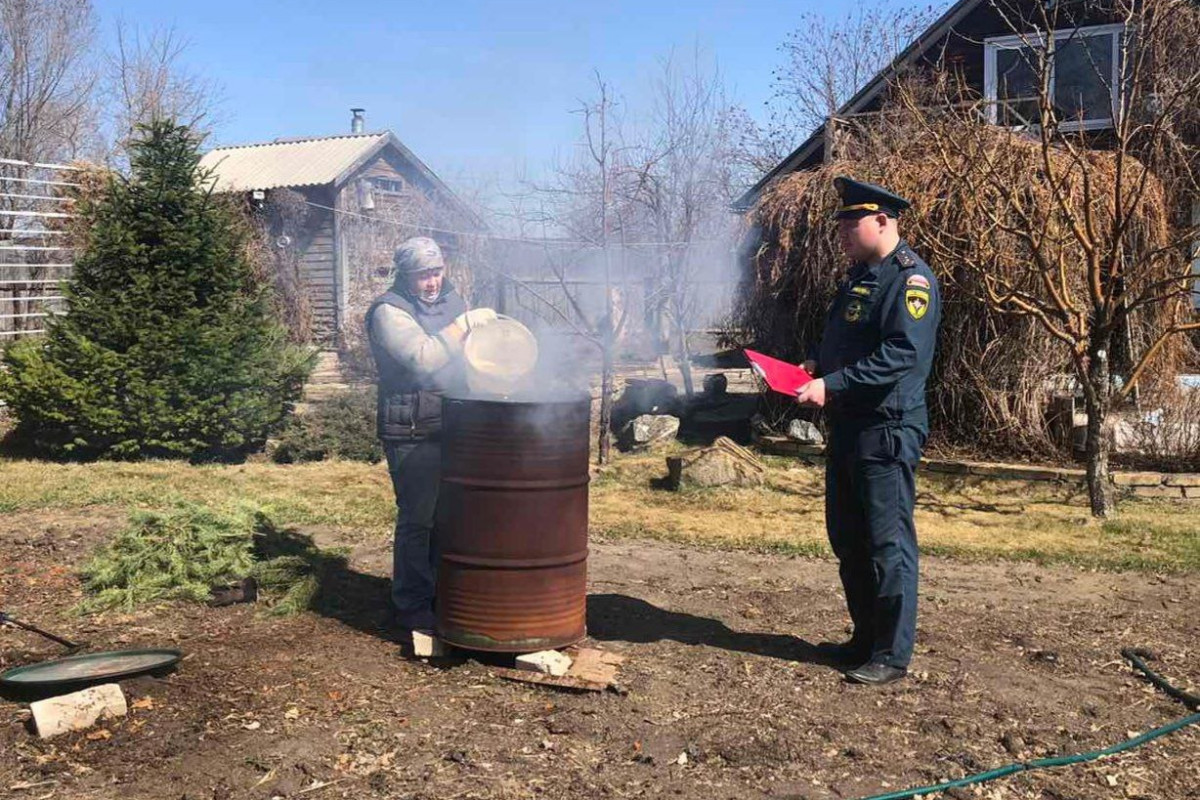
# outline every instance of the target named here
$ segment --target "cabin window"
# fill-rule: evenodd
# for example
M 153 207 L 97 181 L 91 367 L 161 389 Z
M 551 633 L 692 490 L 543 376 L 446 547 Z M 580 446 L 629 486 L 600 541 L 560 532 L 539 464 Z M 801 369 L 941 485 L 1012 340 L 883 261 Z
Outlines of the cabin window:
M 386 194 L 402 194 L 407 190 L 404 181 L 400 179 L 386 178 L 371 178 L 374 190 Z
M 1039 122 L 1039 84 L 1043 73 L 1048 73 L 1049 90 L 1061 131 L 1095 130 L 1112 127 L 1119 96 L 1122 24 L 1058 30 L 1051 37 L 1038 33 L 993 38 L 985 41 L 985 93 L 989 103 L 989 118 L 993 123 L 1009 127 L 1033 127 Z

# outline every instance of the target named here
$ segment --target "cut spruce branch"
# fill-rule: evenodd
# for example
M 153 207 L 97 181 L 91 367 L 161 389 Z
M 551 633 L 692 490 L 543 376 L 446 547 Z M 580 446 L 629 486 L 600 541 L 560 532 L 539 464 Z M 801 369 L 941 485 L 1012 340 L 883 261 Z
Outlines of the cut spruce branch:
M 220 512 L 191 503 L 167 510 L 137 512 L 109 544 L 99 549 L 80 571 L 86 596 L 78 608 L 83 614 L 110 610 L 131 611 L 141 606 L 174 601 L 208 603 L 213 589 L 254 577 L 271 613 L 290 614 L 314 607 L 324 578 L 345 564 L 344 553 L 319 549 L 307 536 L 275 526 L 264 513 L 252 507 Z

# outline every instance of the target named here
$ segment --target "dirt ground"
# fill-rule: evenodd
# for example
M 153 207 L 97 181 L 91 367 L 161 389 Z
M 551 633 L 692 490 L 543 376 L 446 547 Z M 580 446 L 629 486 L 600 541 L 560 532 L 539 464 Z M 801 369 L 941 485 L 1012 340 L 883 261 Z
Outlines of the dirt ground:
M 289 619 L 270 618 L 249 605 L 215 609 L 175 604 L 131 615 L 81 619 L 69 610 L 80 597 L 73 566 L 124 521 L 123 511 L 9 512 L 0 531 L 0 608 L 100 649 L 175 645 L 189 654 L 173 675 L 124 682 L 132 708 L 128 718 L 43 743 L 27 730 L 27 704 L 0 698 L 0 796 L 19 798 L 188 798 L 571 798 L 656 796 L 694 798 L 853 798 L 941 780 L 1023 759 L 1101 747 L 1184 715 L 1185 709 L 1137 679 L 1117 654 L 1122 645 L 1148 646 L 1160 657 L 1156 665 L 1178 685 L 1200 684 L 1200 590 L 1192 577 L 1092 572 L 1013 563 L 976 564 L 928 558 L 923 563 L 921 627 L 913 674 L 908 682 L 880 689 L 851 686 L 813 657 L 813 643 L 844 637 L 846 623 L 833 561 L 692 549 L 652 542 L 595 542 L 588 621 L 593 645 L 626 654 L 621 693 L 571 694 L 500 680 L 489 664 L 467 659 L 438 665 L 403 659 L 384 629 L 389 546 L 330 528 L 311 531 L 323 545 L 357 541 L 350 567 L 329 585 L 330 609 Z M 1195 798 L 1200 795 L 1200 729 L 1191 728 L 1119 757 L 1085 765 L 1002 779 L 982 790 L 957 790 L 957 798 Z M 54 647 L 25 632 L 0 630 L 0 669 L 57 654 Z

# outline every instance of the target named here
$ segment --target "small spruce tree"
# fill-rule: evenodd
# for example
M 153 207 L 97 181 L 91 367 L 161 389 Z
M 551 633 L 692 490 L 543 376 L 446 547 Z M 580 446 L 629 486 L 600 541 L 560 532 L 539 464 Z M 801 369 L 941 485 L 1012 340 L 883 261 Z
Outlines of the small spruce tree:
M 248 226 L 232 199 L 213 194 L 199 165 L 199 140 L 187 128 L 165 120 L 142 126 L 139 139 L 131 145 L 130 177 L 112 176 L 94 199 L 81 197 L 78 209 L 87 238 L 65 290 L 66 313 L 49 318 L 45 337 L 22 340 L 6 349 L 0 374 L 0 395 L 16 414 L 18 438 L 53 456 L 125 458 L 150 457 L 231 458 L 257 447 L 284 421 L 311 367 L 312 353 L 288 344 L 284 328 L 276 318 L 269 290 L 248 257 Z

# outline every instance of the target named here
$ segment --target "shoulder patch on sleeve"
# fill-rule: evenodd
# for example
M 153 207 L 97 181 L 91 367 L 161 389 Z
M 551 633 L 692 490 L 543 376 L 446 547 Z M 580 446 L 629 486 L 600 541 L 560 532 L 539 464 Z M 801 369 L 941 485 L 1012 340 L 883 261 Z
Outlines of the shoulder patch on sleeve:
M 931 282 L 923 275 L 918 273 L 912 275 L 907 278 L 906 282 L 906 286 L 922 288 L 927 290 L 931 288 Z
M 928 291 L 921 289 L 911 288 L 906 290 L 905 295 L 905 306 L 910 316 L 915 320 L 919 321 L 925 316 L 930 304 L 930 296 Z

